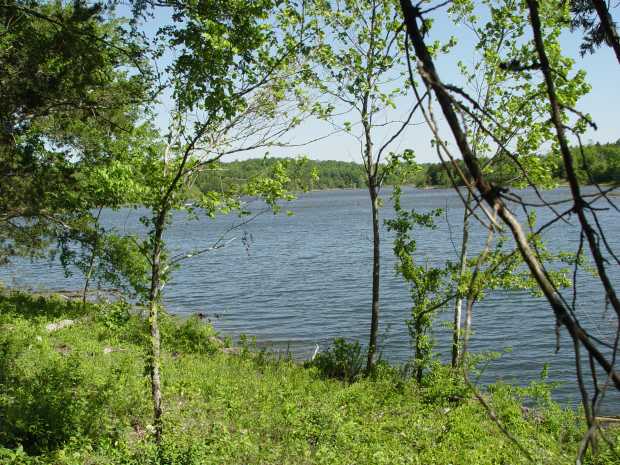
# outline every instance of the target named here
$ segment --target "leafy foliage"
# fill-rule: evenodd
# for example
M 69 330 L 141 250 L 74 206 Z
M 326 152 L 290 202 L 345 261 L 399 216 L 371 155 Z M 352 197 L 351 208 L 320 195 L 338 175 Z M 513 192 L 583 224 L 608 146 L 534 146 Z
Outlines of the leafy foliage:
M 594 6 L 591 0 L 571 0 L 570 7 L 572 15 L 571 24 L 573 29 L 580 29 L 584 31 L 584 36 L 580 45 L 580 51 L 582 56 L 588 53 L 594 53 L 598 47 L 607 42 L 605 31 L 601 23 Z M 616 24 L 612 22 L 614 29 Z
M 130 133 L 143 105 L 150 76 L 147 68 L 141 67 L 142 53 L 139 41 L 127 35 L 119 21 L 109 19 L 100 5 L 88 7 L 77 1 L 73 6 L 56 3 L 17 0 L 4 3 L 0 8 L 0 67 L 3 71 L 1 76 L 0 97 L 3 103 L 0 113 L 0 171 L 3 181 L 0 186 L 0 261 L 14 254 L 35 253 L 46 244 L 48 239 L 92 221 L 88 210 L 108 201 L 99 191 L 96 199 L 81 190 L 82 174 L 78 174 L 85 166 L 91 172 L 111 161 L 121 151 L 125 134 Z
M 433 343 L 431 335 L 434 316 L 452 299 L 446 286 L 450 283 L 446 278 L 449 274 L 449 269 L 445 267 L 434 267 L 427 264 L 418 264 L 415 255 L 417 244 L 412 234 L 412 230 L 416 227 L 431 229 L 435 228 L 434 218 L 441 215 L 442 211 L 438 209 L 425 213 L 419 213 L 414 210 L 408 211 L 402 208 L 400 200 L 401 190 L 400 186 L 395 186 L 392 197 L 396 218 L 385 221 L 388 229 L 395 232 L 393 251 L 398 261 L 396 265 L 396 272 L 403 277 L 409 288 L 412 302 L 411 311 L 411 318 L 407 323 L 414 350 L 414 376 L 420 383 L 422 379 L 423 371 L 429 367 L 432 361 L 432 353 Z
M 318 353 L 314 360 L 306 365 L 316 367 L 321 375 L 327 378 L 339 379 L 349 383 L 356 381 L 364 374 L 364 355 L 358 341 L 348 342 L 342 338 L 335 338 L 332 345 L 327 351 Z

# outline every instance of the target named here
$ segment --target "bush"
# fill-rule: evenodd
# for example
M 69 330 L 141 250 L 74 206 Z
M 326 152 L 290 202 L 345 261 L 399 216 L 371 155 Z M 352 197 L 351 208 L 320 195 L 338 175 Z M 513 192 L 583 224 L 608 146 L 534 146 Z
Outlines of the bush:
M 11 292 L 9 293 L 0 293 L 0 315 L 10 316 L 16 315 L 33 320 L 37 320 L 67 318 L 77 318 L 86 314 L 81 302 L 67 300 L 59 296 L 53 296 L 47 297 L 32 295 L 20 292 Z M 95 306 L 88 304 L 86 310 L 91 310 Z
M 433 362 L 429 368 L 430 368 L 424 375 L 419 385 L 421 393 L 426 402 L 438 405 L 449 405 L 464 399 L 470 396 L 470 391 L 462 378 L 462 374 L 454 371 L 450 365 L 443 365 L 438 362 Z
M 322 377 L 339 379 L 351 384 L 363 375 L 364 357 L 359 342 L 355 341 L 349 343 L 343 338 L 335 338 L 332 345 L 327 351 L 318 354 L 313 361 L 308 364 L 317 368 Z
M 163 347 L 167 350 L 173 352 L 208 354 L 213 354 L 220 348 L 224 346 L 224 342 L 217 337 L 217 333 L 211 325 L 203 322 L 199 317 L 194 316 L 187 319 L 181 324 L 173 317 L 167 316 L 162 319 L 161 327 Z
M 99 328 L 99 340 L 116 340 L 116 341 L 137 345 L 141 347 L 147 347 L 148 341 L 148 322 L 132 309 L 131 305 L 124 301 L 120 301 L 115 303 L 104 305 L 100 305 L 93 313 L 93 317 Z
M 28 454 L 39 455 L 60 448 L 76 438 L 87 440 L 103 437 L 117 438 L 125 427 L 122 418 L 129 411 L 136 411 L 136 400 L 141 397 L 143 386 L 141 379 L 129 375 L 140 371 L 142 365 L 127 350 L 111 354 L 103 353 L 104 345 L 91 341 L 81 343 L 89 329 L 78 327 L 48 335 L 42 325 L 36 326 L 22 318 L 15 318 L 10 331 L 3 331 L 0 335 L 0 445 L 12 448 L 22 447 Z
M 196 318 L 182 321 L 163 315 L 162 330 L 165 340 L 162 361 L 164 392 L 164 437 L 162 451 L 156 451 L 153 441 L 152 412 L 143 346 L 126 342 L 133 334 L 146 333 L 144 320 L 121 306 L 89 306 L 89 316 L 62 330 L 47 332 L 46 323 L 70 316 L 75 307 L 66 302 L 68 314 L 57 314 L 59 304 L 44 304 L 38 311 L 31 305 L 36 318 L 21 311 L 23 298 L 9 299 L 0 302 L 0 465 L 104 465 L 295 464 L 371 465 L 442 464 L 468 465 L 529 463 L 520 450 L 499 431 L 496 424 L 449 367 L 431 366 L 420 383 L 383 361 L 367 377 L 351 384 L 361 376 L 365 358 L 359 344 L 338 339 L 305 370 L 295 363 L 259 355 L 233 357 L 212 353 L 215 330 Z M 559 464 L 574 461 L 585 426 L 577 412 L 563 409 L 551 400 L 551 386 L 542 380 L 523 388 L 499 383 L 479 390 L 500 421 L 535 457 L 537 463 Z M 601 454 L 595 461 L 588 456 L 583 463 L 609 465 L 617 462 L 617 452 L 601 441 Z M 620 439 L 620 430 L 611 427 L 604 432 L 615 442 Z M 182 357 L 171 356 L 170 351 L 187 351 Z M 348 383 L 317 377 L 317 372 L 326 377 L 342 379 Z M 49 308 L 54 316 L 45 319 L 44 308 Z M 451 398 L 464 396 L 463 401 L 453 402 Z M 253 345 L 244 337 L 246 350 Z

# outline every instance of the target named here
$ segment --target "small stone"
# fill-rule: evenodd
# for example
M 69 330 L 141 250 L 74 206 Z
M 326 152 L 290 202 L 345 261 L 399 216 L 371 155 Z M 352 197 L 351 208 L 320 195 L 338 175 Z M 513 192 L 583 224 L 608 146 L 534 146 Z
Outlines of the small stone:
M 210 336 L 208 339 L 209 343 L 219 348 L 220 347 L 222 347 L 226 344 L 221 339 L 215 336 Z
M 103 353 L 105 354 L 109 354 L 115 352 L 120 352 L 128 350 L 126 349 L 110 347 L 106 347 L 103 349 Z
M 47 325 L 46 326 L 46 330 L 49 332 L 53 332 L 70 326 L 74 324 L 75 322 L 76 321 L 70 319 L 66 319 L 55 323 L 51 323 Z

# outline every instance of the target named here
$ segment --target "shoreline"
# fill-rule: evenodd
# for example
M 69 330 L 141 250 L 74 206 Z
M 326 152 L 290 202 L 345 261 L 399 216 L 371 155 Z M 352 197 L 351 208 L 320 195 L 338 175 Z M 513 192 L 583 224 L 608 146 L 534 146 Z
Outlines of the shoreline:
M 225 348 L 233 353 L 238 353 L 245 346 L 258 353 L 260 352 L 279 359 L 287 359 L 301 366 L 311 358 L 316 349 L 317 343 L 312 341 L 306 344 L 292 342 L 288 340 L 272 340 L 268 338 L 259 339 L 256 335 L 246 332 L 228 333 L 218 327 L 217 317 L 210 319 L 209 315 L 199 311 L 182 313 L 171 313 L 166 311 L 165 314 L 180 324 L 195 320 L 206 326 L 210 326 L 215 330 L 217 339 L 222 342 L 226 341 Z M 16 288 L 2 287 L 0 282 L 0 294 L 23 294 L 45 299 L 52 299 L 57 298 L 67 303 L 81 304 L 82 298 L 81 292 L 64 289 L 55 290 L 51 289 L 41 289 L 37 290 L 21 287 Z M 87 301 L 89 305 L 107 305 L 117 303 L 124 298 L 123 293 L 115 288 L 110 290 L 97 290 L 90 292 L 91 296 Z M 502 373 L 500 368 L 498 377 L 485 379 L 484 385 L 503 382 L 517 386 L 526 386 L 525 382 L 520 383 L 509 373 Z M 554 401 L 564 406 L 575 408 L 579 406 L 579 399 L 567 397 L 554 391 L 553 395 Z M 135 315 L 145 319 L 145 308 L 130 301 L 126 301 L 134 311 Z M 384 360 L 394 369 L 401 369 L 407 364 L 407 360 Z M 319 346 L 319 354 L 328 351 L 332 346 L 333 338 L 329 344 Z M 608 408 L 603 411 L 610 416 L 620 415 L 620 410 Z M 343 336 L 347 340 L 352 342 L 356 340 Z

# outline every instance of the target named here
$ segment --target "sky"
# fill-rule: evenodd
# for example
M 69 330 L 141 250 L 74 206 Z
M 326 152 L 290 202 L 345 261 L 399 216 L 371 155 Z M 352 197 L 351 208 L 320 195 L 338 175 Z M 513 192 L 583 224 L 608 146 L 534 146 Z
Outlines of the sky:
M 561 38 L 563 53 L 576 61 L 574 69 L 585 69 L 592 91 L 579 101 L 578 108 L 581 112 L 590 114 L 597 125 L 599 130 L 589 129 L 583 140 L 587 142 L 611 142 L 620 139 L 619 111 L 620 101 L 620 67 L 610 47 L 602 46 L 593 54 L 582 57 L 578 51 L 582 33 L 578 31 L 573 33 L 565 32 Z M 353 136 L 344 133 L 331 135 L 319 141 L 298 147 L 273 148 L 250 152 L 234 156 L 227 161 L 259 157 L 268 152 L 270 156 L 290 156 L 305 155 L 313 159 L 322 160 L 361 161 L 360 144 Z M 446 41 L 451 35 L 457 38 L 458 44 L 451 54 L 438 61 L 437 66 L 443 81 L 461 86 L 465 84 L 457 69 L 455 57 L 462 61 L 472 63 L 475 58 L 473 37 L 470 31 L 462 24 L 455 24 L 442 9 L 434 13 L 435 22 L 429 36 L 430 40 Z M 419 162 L 438 162 L 437 156 L 431 145 L 431 133 L 422 121 L 422 116 L 418 115 L 413 121 L 413 125 L 407 129 L 390 149 L 396 151 L 411 149 L 416 153 L 416 157 Z M 313 119 L 307 119 L 296 129 L 287 135 L 284 140 L 293 145 L 298 145 L 333 132 L 333 128 L 327 123 Z M 172 106 L 169 94 L 163 94 L 159 108 L 157 122 L 163 131 L 167 125 L 167 115 Z M 413 103 L 413 98 L 404 97 L 397 101 L 397 110 L 386 116 L 400 120 Z M 157 26 L 170 22 L 164 10 L 160 10 L 149 26 L 152 32 Z M 378 132 L 375 146 L 379 145 L 391 135 L 390 131 Z M 446 138 L 451 135 L 440 122 Z M 611 13 L 618 19 L 618 8 Z M 351 115 L 350 121 L 355 121 L 355 115 Z M 438 111 L 436 117 L 441 117 Z M 164 60 L 170 60 L 169 56 Z

